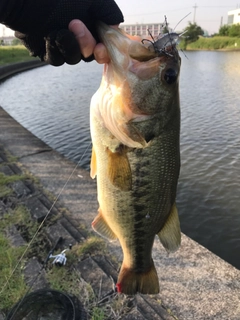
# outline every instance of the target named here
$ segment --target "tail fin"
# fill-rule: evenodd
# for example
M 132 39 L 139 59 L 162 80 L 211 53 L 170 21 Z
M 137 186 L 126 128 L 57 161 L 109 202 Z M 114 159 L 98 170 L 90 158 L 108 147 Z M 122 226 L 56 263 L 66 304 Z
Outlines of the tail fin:
M 123 293 L 129 295 L 133 295 L 137 293 L 138 292 L 144 294 L 155 294 L 159 293 L 159 285 L 158 276 L 153 262 L 152 260 L 152 264 L 149 270 L 145 272 L 139 273 L 141 272 L 137 272 L 132 269 L 127 268 L 123 265 L 122 265 L 118 278 L 117 289 L 119 293 Z

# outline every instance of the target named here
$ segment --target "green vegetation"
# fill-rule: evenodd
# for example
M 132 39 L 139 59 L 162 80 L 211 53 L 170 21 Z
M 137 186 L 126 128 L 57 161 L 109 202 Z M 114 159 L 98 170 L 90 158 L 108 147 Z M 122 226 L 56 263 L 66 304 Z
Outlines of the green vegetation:
M 102 320 L 106 319 L 104 310 L 102 308 L 94 307 L 92 315 L 91 320 Z
M 80 275 L 79 273 L 74 267 L 70 269 L 62 267 L 52 266 L 51 266 L 46 275 L 46 277 L 52 289 L 63 291 L 76 296 L 79 296 L 81 290 L 80 289 Z M 69 263 L 69 258 L 68 261 Z
M 16 46 L 0 46 L 0 66 L 7 65 L 5 64 L 10 64 L 20 62 L 28 61 L 33 59 L 35 58 L 31 57 L 27 49 L 22 45 L 18 45 Z
M 74 264 L 70 266 L 72 267 L 68 268 L 54 266 L 50 266 L 50 269 L 47 270 L 46 277 L 49 284 L 51 288 L 57 290 L 62 291 L 75 296 L 82 302 L 91 317 L 91 320 L 100 320 L 104 319 L 104 312 L 103 308 L 97 308 L 97 299 L 91 286 L 81 279 L 79 271 L 75 268 Z M 70 255 L 68 255 L 68 261 L 69 263 Z
M 13 247 L 9 241 L 6 236 L 6 232 L 11 225 L 20 223 L 22 219 L 25 220 L 28 213 L 24 207 L 20 206 L 13 210 L 9 210 L 9 214 L 6 214 L 1 217 L 0 232 L 0 275 L 1 273 L 0 282 L 0 293 L 1 309 L 5 310 L 9 310 L 25 293 L 27 289 L 22 272 L 22 269 L 24 264 L 23 260 L 15 271 L 17 264 L 25 249 L 25 246 Z
M 185 44 L 181 44 L 181 48 L 185 50 L 240 50 L 240 38 L 232 37 L 214 36 L 216 37 L 208 38 L 200 37 L 197 41 L 189 43 L 188 43 L 185 48 Z
M 94 255 L 95 254 L 102 254 L 106 253 L 106 241 L 99 237 L 93 236 L 85 240 L 84 243 L 81 244 L 73 247 L 73 252 L 76 256 L 80 256 L 88 254 Z
M 100 301 L 98 296 L 94 292 L 90 284 L 87 283 L 83 280 L 77 266 L 78 262 L 86 258 L 86 255 L 94 255 L 103 254 L 106 250 L 106 244 L 104 240 L 95 236 L 91 236 L 84 241 L 84 242 L 74 245 L 71 251 L 69 251 L 67 256 L 68 260 L 68 269 L 66 266 L 65 268 L 49 265 L 47 271 L 46 276 L 51 288 L 58 290 L 67 292 L 79 298 L 87 311 L 90 320 L 120 319 L 121 315 L 126 314 L 129 310 L 129 298 L 124 295 L 119 295 L 115 293 L 102 301 Z M 100 287 L 100 293 L 101 291 L 101 285 Z
M 6 185 L 17 181 L 26 179 L 26 176 L 22 175 L 15 175 L 7 176 L 0 172 L 0 185 Z
M 106 319 L 104 315 L 104 308 L 100 308 L 97 306 L 98 300 L 94 293 L 92 287 L 81 279 L 81 275 L 77 269 L 77 264 L 79 260 L 83 259 L 86 255 L 103 254 L 106 248 L 106 244 L 104 240 L 96 236 L 92 236 L 87 239 L 82 243 L 74 245 L 72 249 L 68 254 L 68 262 L 69 268 L 61 268 L 51 265 L 47 271 L 46 276 L 47 280 L 52 288 L 58 290 L 67 292 L 79 298 L 83 303 L 88 311 L 89 315 L 91 316 L 91 320 L 101 320 Z
M 0 173 L 0 198 L 7 197 L 11 195 L 13 191 L 11 190 L 13 189 L 9 188 L 9 184 L 10 184 L 17 181 L 25 179 L 26 177 L 22 175 L 17 175 L 7 176 L 2 173 Z
M 218 33 L 211 37 L 203 37 L 204 33 L 201 27 L 194 23 L 189 22 L 188 26 L 183 30 L 184 35 L 181 39 L 180 46 L 179 44 L 180 49 L 187 50 L 240 50 L 240 24 L 233 25 L 231 26 L 225 25 L 220 28 Z
M 4 232 L 6 229 L 7 228 L 14 224 L 20 227 L 21 224 L 28 224 L 30 219 L 30 214 L 26 207 L 19 205 L 13 210 L 9 209 L 7 213 L 3 214 L 1 217 L 0 232 Z
M 240 38 L 240 24 L 235 24 L 233 25 L 223 25 L 219 30 L 219 34 L 217 35 L 221 36 L 238 37 Z
M 11 247 L 11 246 L 7 238 L 0 231 L 0 275 L 1 273 L 0 281 L 0 293 L 1 309 L 5 310 L 9 310 L 25 293 L 27 289 L 22 272 L 20 265 L 14 273 L 13 276 L 11 276 L 13 269 L 16 265 L 24 250 L 24 247 L 19 247 L 15 248 Z M 11 278 L 10 279 L 6 287 L 5 287 L 7 279 Z M 2 288 L 4 288 L 3 292 L 1 292 Z
M 35 274 L 30 274 L 30 279 L 29 286 L 25 283 L 24 272 L 25 267 L 29 259 L 36 256 L 40 263 L 44 262 L 48 253 L 52 247 L 52 244 L 46 235 L 46 229 L 58 218 L 57 215 L 49 217 L 39 231 L 39 223 L 33 220 L 29 210 L 23 203 L 28 199 L 23 198 L 17 199 L 12 190 L 11 185 L 17 181 L 21 180 L 28 181 L 33 187 L 42 188 L 39 181 L 35 180 L 26 169 L 22 168 L 23 174 L 7 176 L 0 172 L 0 188 L 8 188 L 9 195 L 0 194 L 0 199 L 4 204 L 4 210 L 0 212 L 0 310 L 6 314 L 28 291 L 35 278 Z M 115 293 L 101 299 L 102 293 L 102 280 L 100 280 L 97 294 L 90 283 L 85 282 L 81 276 L 79 269 L 79 262 L 90 256 L 107 255 L 107 245 L 105 241 L 88 230 L 82 224 L 81 229 L 87 237 L 83 242 L 74 245 L 71 251 L 68 251 L 67 258 L 67 265 L 64 267 L 58 267 L 49 262 L 45 269 L 44 275 L 50 287 L 54 289 L 66 292 L 78 298 L 83 304 L 90 320 L 103 320 L 108 319 L 115 320 L 119 319 L 130 311 L 133 305 L 134 298 L 129 297 Z M 15 234 L 16 230 L 28 244 L 16 246 L 16 241 Z M 7 163 L 16 163 L 16 159 L 6 152 L 5 153 Z M 61 209 L 66 216 L 67 209 Z M 38 231 L 36 239 L 31 241 L 36 233 Z M 108 255 L 109 259 L 113 262 L 113 258 Z M 6 165 L 3 163 L 0 167 Z
M 18 205 L 13 209 L 9 208 L 6 212 L 0 215 L 0 275 L 0 309 L 7 312 L 18 300 L 22 298 L 27 291 L 28 288 L 24 279 L 23 269 L 27 259 L 33 256 L 40 251 L 43 255 L 42 250 L 46 248 L 46 243 L 43 243 L 44 236 L 42 234 L 40 229 L 38 240 L 33 242 L 26 256 L 25 254 L 20 264 L 19 260 L 24 254 L 26 249 L 26 245 L 18 246 L 13 246 L 8 237 L 9 230 L 14 226 L 18 229 L 23 238 L 27 241 L 33 238 L 34 235 L 38 228 L 38 223 L 32 220 L 29 210 L 24 205 Z M 1 176 L 0 179 L 1 187 L 5 187 L 8 183 L 16 181 L 25 177 L 15 175 L 11 176 Z M 0 198 L 4 199 L 1 194 Z
M 203 36 L 204 34 L 204 32 L 201 27 L 194 23 L 189 22 L 188 26 L 184 29 L 184 40 L 186 43 L 190 43 L 198 40 L 199 36 Z

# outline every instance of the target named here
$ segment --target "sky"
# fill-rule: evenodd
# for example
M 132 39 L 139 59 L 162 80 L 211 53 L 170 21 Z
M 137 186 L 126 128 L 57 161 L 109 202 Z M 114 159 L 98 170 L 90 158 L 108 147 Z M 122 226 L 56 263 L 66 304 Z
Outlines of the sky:
M 218 32 L 221 24 L 221 18 L 224 24 L 227 24 L 228 11 L 240 8 L 240 0 L 228 0 L 203 0 L 199 1 L 187 0 L 169 0 L 165 1 L 155 0 L 115 0 L 122 11 L 125 19 L 125 24 L 142 23 L 164 23 L 164 17 L 166 14 L 170 28 L 174 29 L 176 26 L 176 31 L 182 31 L 188 24 L 188 22 L 194 22 L 194 11 L 195 13 L 195 22 L 210 35 Z M 3 34 L 3 27 L 6 36 L 13 35 L 12 31 L 7 29 L 0 25 L 0 38 Z M 190 13 L 183 21 L 179 22 L 182 19 Z
M 181 19 L 190 13 L 190 15 L 183 20 L 176 28 L 176 31 L 182 31 L 188 24 L 188 22 L 194 22 L 194 10 L 195 12 L 195 22 L 203 29 L 207 31 L 210 35 L 219 31 L 222 17 L 223 21 L 223 24 L 227 24 L 228 11 L 230 11 L 240 7 L 240 0 L 228 0 L 204 0 L 200 1 L 182 0 L 181 1 L 173 0 L 162 1 L 158 0 L 115 0 L 122 11 L 125 19 L 125 24 L 140 23 L 160 23 L 164 22 L 164 17 L 166 14 L 170 28 L 174 29 Z M 196 9 L 192 8 L 196 5 Z

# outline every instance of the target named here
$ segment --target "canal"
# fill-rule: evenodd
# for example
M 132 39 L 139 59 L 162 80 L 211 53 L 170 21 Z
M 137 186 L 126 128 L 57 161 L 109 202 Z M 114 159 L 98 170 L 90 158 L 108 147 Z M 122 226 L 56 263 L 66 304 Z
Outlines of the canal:
M 240 75 L 240 52 L 199 52 L 186 52 L 186 57 L 182 54 L 182 63 L 180 85 L 181 109 L 182 118 L 181 127 L 181 172 L 179 181 L 177 201 L 182 229 L 184 233 L 236 267 L 240 270 L 240 168 L 240 97 L 239 93 Z M 91 97 L 98 87 L 101 79 L 102 66 L 93 62 L 89 64 L 82 62 L 75 66 L 64 65 L 58 68 L 47 66 L 20 74 L 6 81 L 0 85 L 0 105 L 25 127 L 34 134 L 66 157 L 76 162 L 82 159 L 79 165 L 89 170 L 90 149 L 83 158 L 81 157 L 90 143 L 89 118 L 89 106 Z

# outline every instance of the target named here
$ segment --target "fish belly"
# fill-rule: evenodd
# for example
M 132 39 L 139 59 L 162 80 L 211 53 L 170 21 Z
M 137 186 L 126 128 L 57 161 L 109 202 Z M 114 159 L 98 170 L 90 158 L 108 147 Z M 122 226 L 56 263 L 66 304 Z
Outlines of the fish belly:
M 93 147 L 96 154 L 97 180 L 98 191 L 99 213 L 93 224 L 93 228 L 102 235 L 110 239 L 118 238 L 122 248 L 124 257 L 117 285 L 119 291 L 129 294 L 142 293 L 155 293 L 159 291 L 158 277 L 152 260 L 151 253 L 155 235 L 161 232 L 170 214 L 175 201 L 177 181 L 179 172 L 179 151 L 178 130 L 170 130 L 153 139 L 146 148 L 126 148 L 117 141 L 100 124 L 96 117 L 93 121 L 95 126 L 93 131 L 98 132 L 93 143 Z M 115 143 L 115 152 L 112 150 Z

